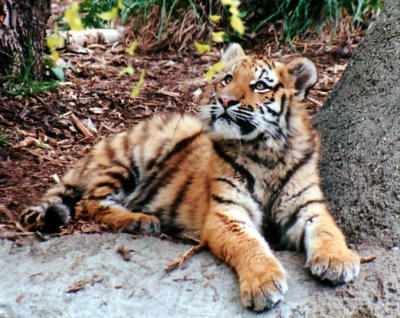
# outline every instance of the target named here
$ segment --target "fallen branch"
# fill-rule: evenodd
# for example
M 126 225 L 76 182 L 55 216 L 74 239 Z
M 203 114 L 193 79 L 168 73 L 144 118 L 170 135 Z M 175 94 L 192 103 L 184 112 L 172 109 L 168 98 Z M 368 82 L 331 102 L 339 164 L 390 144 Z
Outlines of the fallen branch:
M 192 247 L 187 251 L 176 258 L 164 268 L 164 271 L 169 272 L 178 268 L 187 260 L 192 256 L 197 253 L 204 249 L 207 245 L 206 242 L 202 241 L 197 245 Z
M 363 264 L 363 263 L 367 263 L 371 262 L 376 259 L 376 256 L 374 255 L 370 255 L 372 256 L 363 257 L 360 259 L 360 263 Z

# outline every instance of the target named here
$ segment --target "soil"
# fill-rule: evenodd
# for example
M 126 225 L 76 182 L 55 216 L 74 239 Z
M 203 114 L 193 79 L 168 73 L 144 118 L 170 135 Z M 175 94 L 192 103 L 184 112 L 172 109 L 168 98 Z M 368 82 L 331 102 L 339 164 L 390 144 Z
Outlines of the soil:
M 132 56 L 125 54 L 126 44 L 110 45 L 97 44 L 89 46 L 85 53 L 62 52 L 61 57 L 68 65 L 65 82 L 43 94 L 23 97 L 0 93 L 0 133 L 6 134 L 9 144 L 0 143 L 0 239 L 0 250 L 3 269 L 6 264 L 18 264 L 18 274 L 24 277 L 25 286 L 32 284 L 33 295 L 16 286 L 13 290 L 7 283 L 15 279 L 3 280 L 4 285 L 0 290 L 11 290 L 0 301 L 0 317 L 6 316 L 9 309 L 18 316 L 31 315 L 44 318 L 50 311 L 39 303 L 33 306 L 37 299 L 47 294 L 48 288 L 60 288 L 63 296 L 68 279 L 78 280 L 79 270 L 65 278 L 61 272 L 45 274 L 42 280 L 40 266 L 52 259 L 57 261 L 51 265 L 56 269 L 67 261 L 70 266 L 80 257 L 75 251 L 82 248 L 82 253 L 101 254 L 104 247 L 93 250 L 94 242 L 121 241 L 128 245 L 126 235 L 106 234 L 100 226 L 76 221 L 66 226 L 56 235 L 75 234 L 41 243 L 35 239 L 22 239 L 23 235 L 44 238 L 40 233 L 35 234 L 27 231 L 19 224 L 19 215 L 23 208 L 35 202 L 46 190 L 59 179 L 72 164 L 87 153 L 91 146 L 106 136 L 126 129 L 140 120 L 156 113 L 169 111 L 194 112 L 208 83 L 204 76 L 208 66 L 218 61 L 221 52 L 216 48 L 205 54 L 199 54 L 190 47 L 177 52 L 153 51 L 138 53 Z M 302 283 L 309 280 L 307 274 L 298 274 L 304 259 L 297 254 L 292 262 L 288 252 L 279 252 L 284 264 L 296 279 L 296 283 L 290 283 L 294 296 L 269 315 L 285 317 L 303 317 L 314 315 L 334 316 L 332 308 L 345 308 L 340 313 L 356 317 L 395 316 L 400 280 L 395 268 L 389 273 L 383 270 L 389 265 L 394 267 L 391 257 L 398 251 L 380 249 L 377 253 L 370 247 L 368 254 L 379 254 L 380 260 L 367 266 L 368 271 L 356 285 L 328 292 L 315 282 L 308 282 L 304 294 L 294 292 L 302 289 Z M 326 32 L 293 43 L 292 47 L 276 40 L 277 34 L 273 29 L 259 33 L 257 37 L 245 39 L 244 44 L 247 53 L 262 53 L 286 61 L 298 55 L 309 57 L 317 64 L 319 80 L 307 97 L 311 117 L 322 106 L 345 68 L 348 59 L 362 38 L 363 32 L 359 31 L 349 34 L 340 34 L 333 38 Z M 216 302 L 221 301 L 218 312 L 232 316 L 253 315 L 241 307 L 238 294 L 228 295 L 226 291 L 238 290 L 237 281 L 231 270 L 207 253 L 207 258 L 194 265 L 203 273 L 208 266 L 212 266 L 208 277 L 196 278 L 187 289 L 188 293 L 200 288 Z M 101 257 L 92 260 L 82 268 L 82 272 L 90 268 L 91 278 L 83 286 L 90 285 L 88 296 L 81 301 L 72 296 L 58 298 L 54 304 L 60 314 L 64 304 L 88 305 L 89 316 L 98 311 L 100 304 L 90 304 L 85 302 L 93 293 L 94 286 L 105 286 L 95 271 L 104 270 L 110 275 L 122 275 L 120 261 L 99 268 Z M 152 272 L 149 268 L 160 265 L 157 260 L 162 251 L 169 260 L 186 249 L 184 245 L 176 244 L 165 245 L 150 238 L 143 238 L 144 242 L 133 248 L 159 246 L 158 250 L 149 252 L 152 264 L 136 268 L 139 281 L 150 275 L 163 277 L 159 272 Z M 135 297 L 132 283 L 123 291 L 139 303 L 149 298 L 149 303 L 141 309 L 142 316 L 161 314 L 163 309 L 152 304 L 165 304 L 177 286 L 172 278 L 171 287 L 165 291 L 163 303 L 147 295 L 153 286 L 144 287 Z M 208 316 L 215 316 L 218 311 L 207 311 L 206 296 L 194 299 L 198 307 L 188 308 L 181 305 L 182 292 L 174 301 L 179 305 L 177 310 L 168 306 L 169 314 L 179 317 L 197 313 L 193 308 Z M 119 314 L 112 309 L 118 306 L 123 316 L 129 315 L 130 310 L 138 310 L 110 299 L 108 310 L 116 318 Z M 138 80 L 141 69 L 146 71 L 145 80 L 139 95 L 133 99 L 128 96 Z M 129 64 L 136 70 L 133 75 L 118 75 Z M 323 292 L 325 304 L 320 306 L 314 294 Z M 44 283 L 53 281 L 57 277 L 62 277 L 63 286 Z M 26 268 L 18 262 L 23 256 L 31 259 Z M 180 274 L 186 282 L 195 268 Z M 367 281 L 368 291 L 361 296 L 357 293 Z M 43 283 L 41 291 L 36 290 L 35 278 Z M 230 286 L 223 292 L 218 291 L 221 287 L 228 280 Z M 53 299 L 43 297 L 43 304 L 53 303 Z M 57 316 L 75 316 L 67 311 Z M 217 283 L 210 280 L 213 275 L 219 277 Z M 129 274 L 125 276 L 120 282 L 128 281 Z M 104 233 L 89 236 L 83 233 Z M 47 253 L 47 247 L 52 247 L 54 251 Z M 293 46 L 298 50 L 295 55 L 292 50 Z

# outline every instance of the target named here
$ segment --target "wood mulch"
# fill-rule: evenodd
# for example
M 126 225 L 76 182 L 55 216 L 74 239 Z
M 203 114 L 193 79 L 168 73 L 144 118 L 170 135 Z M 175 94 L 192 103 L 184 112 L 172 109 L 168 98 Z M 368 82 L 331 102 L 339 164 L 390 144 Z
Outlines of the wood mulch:
M 203 76 L 209 65 L 217 62 L 221 51 L 214 48 L 212 52 L 205 54 L 198 54 L 192 48 L 176 53 L 162 51 L 157 53 L 151 52 L 136 54 L 132 56 L 127 55 L 123 44 L 112 46 L 96 44 L 88 47 L 87 53 L 63 52 L 61 56 L 69 66 L 65 82 L 46 93 L 35 96 L 17 97 L 0 93 L 0 134 L 6 134 L 10 144 L 0 143 L 0 235 L 6 236 L 13 232 L 29 235 L 19 224 L 19 215 L 23 208 L 37 201 L 47 188 L 56 182 L 71 165 L 88 152 L 91 146 L 106 136 L 123 130 L 144 118 L 160 112 L 174 111 L 183 112 L 193 112 L 200 99 L 201 93 L 208 84 Z M 289 46 L 276 40 L 276 32 L 270 29 L 259 34 L 256 38 L 246 40 L 244 46 L 248 53 L 259 52 L 284 60 L 300 55 L 310 57 L 317 65 L 319 78 L 318 82 L 310 92 L 308 98 L 309 110 L 312 115 L 323 105 L 332 89 L 344 70 L 348 59 L 362 37 L 363 32 L 357 30 L 351 34 L 336 35 L 333 39 L 328 35 L 321 34 L 309 36 L 305 41 L 292 42 L 298 53 L 294 54 Z M 61 233 L 70 233 L 74 231 L 91 232 L 101 232 L 102 227 L 75 222 L 73 226 L 67 226 Z M 141 69 L 146 71 L 145 82 L 137 98 L 129 98 L 131 90 L 139 78 Z M 119 75 L 120 70 L 130 64 L 136 70 L 133 75 Z

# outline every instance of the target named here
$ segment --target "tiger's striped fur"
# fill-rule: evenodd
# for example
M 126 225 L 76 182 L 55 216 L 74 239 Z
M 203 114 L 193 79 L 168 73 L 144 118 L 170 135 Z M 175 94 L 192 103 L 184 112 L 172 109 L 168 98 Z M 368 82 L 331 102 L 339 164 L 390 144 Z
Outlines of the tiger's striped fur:
M 221 58 L 226 65 L 225 72 L 215 82 L 211 96 L 200 109 L 199 119 L 188 115 L 164 114 L 141 122 L 129 130 L 103 140 L 65 175 L 60 184 L 50 189 L 44 196 L 40 204 L 26 209 L 23 214 L 24 222 L 43 229 L 55 229 L 72 218 L 93 220 L 120 231 L 132 232 L 140 230 L 157 232 L 162 231 L 199 238 L 207 243 L 212 252 L 235 269 L 238 274 L 243 305 L 256 311 L 270 308 L 282 299 L 287 287 L 284 269 L 274 256 L 265 238 L 279 233 L 279 243 L 284 247 L 304 250 L 307 258 L 306 265 L 315 276 L 338 283 L 351 281 L 359 273 L 359 257 L 347 248 L 343 235 L 330 215 L 321 188 L 318 174 L 319 138 L 311 124 L 302 100 L 306 90 L 316 82 L 316 69 L 312 62 L 303 58 L 285 64 L 260 56 L 246 56 L 240 46 L 232 44 Z

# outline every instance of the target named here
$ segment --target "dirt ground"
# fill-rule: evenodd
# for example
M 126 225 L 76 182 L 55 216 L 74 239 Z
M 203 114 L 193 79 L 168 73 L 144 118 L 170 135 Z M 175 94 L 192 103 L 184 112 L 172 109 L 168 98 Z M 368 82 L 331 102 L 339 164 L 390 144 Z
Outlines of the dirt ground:
M 19 223 L 19 214 L 23 208 L 33 203 L 44 193 L 47 188 L 56 182 L 71 165 L 88 152 L 91 146 L 107 135 L 123 130 L 144 118 L 160 112 L 176 111 L 181 112 L 194 112 L 204 90 L 208 83 L 203 76 L 209 66 L 219 60 L 220 50 L 215 47 L 211 53 L 199 54 L 191 47 L 178 52 L 159 51 L 143 52 L 130 56 L 125 53 L 125 43 L 111 46 L 96 44 L 88 47 L 85 53 L 77 53 L 66 50 L 60 55 L 69 66 L 66 78 L 58 87 L 38 96 L 17 97 L 0 93 L 0 133 L 6 134 L 10 144 L 0 144 L 0 252 L 4 264 L 16 263 L 22 257 L 29 256 L 33 264 L 40 264 L 46 256 L 44 251 L 39 258 L 34 256 L 37 249 L 42 250 L 47 243 L 53 246 L 67 244 L 66 249 L 75 249 L 80 245 L 74 238 L 78 237 L 83 240 L 91 240 L 94 236 L 69 236 L 58 238 L 42 243 L 36 240 L 40 235 L 26 231 Z M 289 308 L 283 303 L 278 311 L 271 312 L 269 316 L 294 317 L 306 317 L 311 315 L 336 316 L 334 308 L 349 307 L 340 313 L 355 317 L 395 317 L 398 308 L 394 299 L 399 299 L 399 277 L 391 257 L 399 258 L 398 251 L 381 249 L 377 252 L 371 247 L 367 250 L 359 246 L 363 256 L 378 254 L 378 260 L 364 266 L 368 271 L 356 285 L 335 289 L 323 289 L 314 282 L 306 288 L 306 304 L 296 297 L 295 301 L 288 300 Z M 263 53 L 282 60 L 288 60 L 297 55 L 309 57 L 318 67 L 319 80 L 308 96 L 310 115 L 314 114 L 323 104 L 345 68 L 347 60 L 362 38 L 362 32 L 339 35 L 333 38 L 323 33 L 292 44 L 298 49 L 295 55 L 288 45 L 277 41 L 274 31 L 261 32 L 256 38 L 244 40 L 244 47 L 248 53 Z M 57 236 L 74 233 L 103 233 L 103 228 L 78 221 L 66 226 Z M 282 257 L 292 273 L 301 269 L 303 260 L 298 254 L 292 264 L 286 251 L 281 253 Z M 213 259 L 216 275 L 222 273 L 236 285 L 231 289 L 238 290 L 233 273 L 226 267 Z M 141 69 L 146 71 L 144 84 L 137 98 L 129 97 L 132 88 L 138 80 Z M 46 317 L 46 310 L 40 307 L 38 312 L 26 305 L 24 313 L 39 317 Z M 107 234 L 95 234 L 103 240 L 126 240 L 126 236 Z M 234 316 L 251 315 L 239 306 L 232 311 L 219 311 Z M 7 297 L 14 297 L 13 302 L 24 302 L 22 292 L 16 288 Z M 301 290 L 301 282 L 309 280 L 298 274 L 294 274 L 298 282 L 292 286 L 292 291 Z M 133 75 L 119 75 L 120 70 L 130 64 L 136 70 Z M 47 291 L 43 290 L 25 298 L 26 304 L 30 304 Z M 36 273 L 18 266 L 19 275 L 26 278 Z M 324 292 L 322 311 L 318 312 L 318 298 L 311 295 Z M 0 301 L 0 317 L 7 316 L 8 307 Z M 236 293 L 233 300 L 224 294 L 226 298 L 222 304 L 232 301 L 240 303 Z M 77 303 L 72 296 L 60 302 Z M 172 249 L 169 255 L 175 255 L 177 251 L 171 245 L 164 250 Z M 359 295 L 364 283 L 368 286 L 368 290 Z M 6 280 L 2 280 L 5 285 L 0 290 L 10 288 Z M 20 310 L 13 303 L 10 310 Z M 156 313 L 150 310 L 142 316 Z M 144 272 L 137 275 L 154 275 Z M 180 251 L 186 247 L 178 244 Z M 157 251 L 151 256 L 157 259 Z M 390 264 L 389 273 L 384 271 Z M 164 244 L 151 241 L 153 245 Z M 131 307 L 120 307 L 127 311 Z M 70 317 L 66 313 L 58 316 Z M 199 286 L 207 281 L 200 280 Z M 97 284 L 96 277 L 92 287 Z M 150 304 L 155 300 L 150 297 Z

